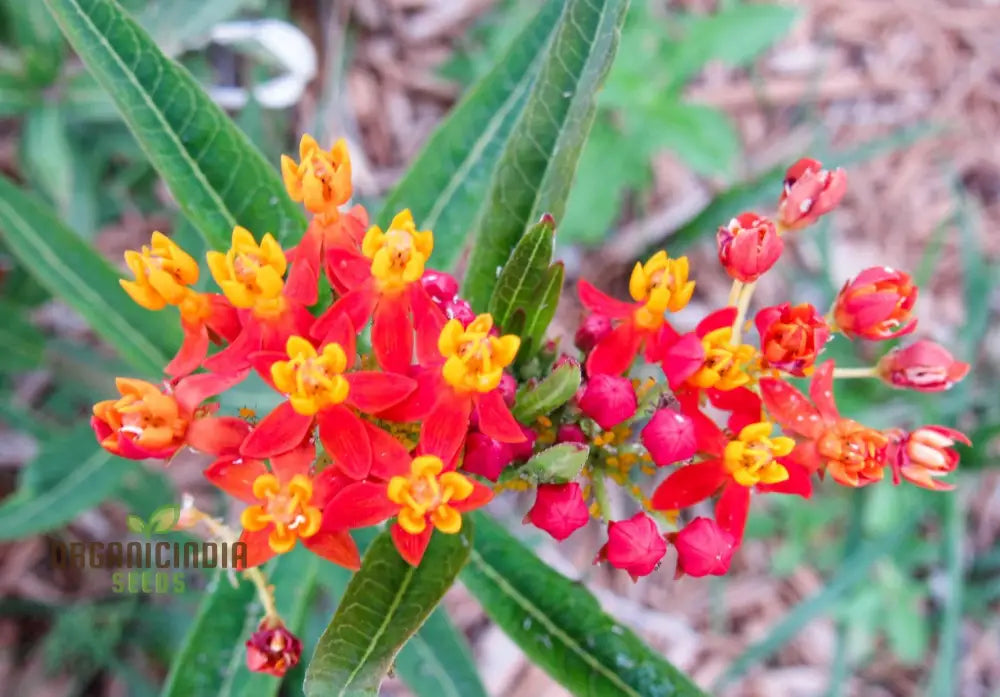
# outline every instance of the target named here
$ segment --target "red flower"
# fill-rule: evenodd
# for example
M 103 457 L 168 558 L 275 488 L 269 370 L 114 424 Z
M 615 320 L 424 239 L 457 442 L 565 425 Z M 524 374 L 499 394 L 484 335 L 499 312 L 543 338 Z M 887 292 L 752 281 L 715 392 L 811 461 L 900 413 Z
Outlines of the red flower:
M 457 534 L 462 528 L 461 514 L 483 506 L 491 500 L 493 493 L 489 488 L 454 471 L 454 462 L 446 462 L 437 454 L 424 454 L 411 459 L 408 474 L 393 476 L 387 483 L 374 481 L 353 482 L 344 487 L 331 501 L 324 517 L 324 525 L 356 527 L 366 527 L 396 516 L 396 522 L 391 529 L 392 538 L 401 556 L 413 566 L 419 565 L 434 530 L 447 534 Z
M 556 439 L 557 443 L 571 442 L 587 444 L 589 440 L 580 426 L 576 424 L 565 424 L 560 426 L 557 432 Z
M 824 348 L 830 333 L 828 325 L 813 305 L 805 303 L 792 307 L 789 302 L 776 306 L 764 308 L 758 312 L 755 321 L 760 337 L 762 360 L 762 367 L 778 369 L 800 378 L 812 374 L 817 356 Z
M 421 279 L 421 283 L 431 298 L 439 307 L 443 304 L 455 300 L 459 291 L 459 285 L 455 277 L 447 273 L 436 271 L 431 271 L 425 273 Z
M 641 433 L 641 440 L 655 464 L 662 467 L 686 460 L 696 455 L 697 447 L 694 425 L 690 417 L 670 408 L 663 408 L 656 411 Z
M 935 343 L 925 340 L 920 340 L 908 347 L 894 349 L 883 357 L 878 363 L 877 372 L 882 379 L 892 386 L 926 392 L 934 392 L 950 389 L 952 385 L 964 378 L 970 368 L 969 364 L 955 360 L 945 348 Z
M 637 399 L 634 387 L 628 378 L 603 374 L 595 374 L 588 379 L 578 400 L 579 408 L 603 429 L 608 430 L 632 417 L 637 410 Z
M 780 257 L 783 250 L 783 242 L 773 222 L 752 212 L 746 212 L 731 220 L 728 226 L 719 228 L 717 235 L 717 248 L 719 260 L 726 271 L 733 279 L 746 283 L 755 281 L 772 267 Z
M 798 445 L 790 459 L 800 464 L 810 471 L 826 470 L 836 481 L 847 486 L 860 487 L 882 479 L 887 461 L 887 438 L 882 433 L 840 416 L 833 398 L 833 361 L 827 361 L 815 371 L 810 387 L 811 404 L 802 393 L 784 381 L 773 378 L 761 378 L 760 383 L 761 394 L 768 414 L 787 431 L 799 435 L 809 440 Z
M 120 457 L 138 460 L 150 458 L 168 459 L 186 442 L 190 425 L 205 413 L 212 411 L 210 407 L 200 408 L 201 403 L 210 397 L 219 394 L 243 379 L 245 373 L 222 377 L 211 374 L 198 374 L 185 377 L 161 387 L 141 380 L 116 377 L 116 386 L 121 396 L 117 399 L 101 401 L 94 405 L 91 425 L 101 447 Z
M 661 342 L 662 354 L 661 366 L 672 389 L 677 390 L 685 386 L 697 389 L 733 390 L 750 383 L 751 379 L 747 371 L 748 365 L 757 353 L 753 347 L 745 344 L 736 345 L 732 343 L 734 325 L 738 308 L 728 307 L 709 314 L 697 326 L 693 333 L 679 335 L 670 328 L 665 332 Z
M 803 158 L 790 167 L 786 173 L 783 190 L 779 202 L 778 216 L 780 224 L 786 229 L 798 229 L 815 223 L 818 218 L 832 210 L 838 205 L 845 195 L 847 186 L 847 177 L 842 169 L 830 171 L 823 169 L 821 162 L 808 158 Z
M 301 336 L 293 336 L 288 340 L 285 352 L 261 352 L 253 355 L 253 362 L 265 381 L 288 398 L 261 421 L 241 448 L 245 456 L 262 458 L 281 453 L 295 447 L 311 433 L 316 424 L 319 428 L 319 437 L 338 470 L 352 479 L 362 479 L 372 471 L 379 477 L 391 476 L 406 457 L 406 449 L 386 432 L 369 421 L 359 418 L 358 413 L 373 414 L 398 404 L 414 391 L 417 382 L 402 375 L 370 371 L 348 372 L 355 362 L 355 334 L 347 319 L 343 316 L 326 340 L 317 347 Z
M 223 295 L 189 291 L 178 305 L 184 337 L 183 342 L 177 354 L 164 368 L 165 373 L 172 376 L 183 376 L 193 372 L 204 362 L 210 343 L 234 342 L 243 330 L 239 313 Z
M 575 482 L 563 484 L 543 484 L 538 486 L 535 502 L 524 518 L 524 523 L 529 523 L 546 532 L 559 542 L 566 539 L 574 532 L 587 524 L 590 518 L 590 513 L 579 484 Z
M 884 340 L 908 334 L 916 328 L 917 320 L 911 318 L 911 311 L 917 300 L 918 290 L 907 273 L 884 267 L 870 267 L 844 285 L 835 302 L 833 313 L 837 329 L 850 338 L 859 337 L 872 340 Z
M 368 225 L 368 215 L 363 206 L 357 205 L 345 213 L 336 212 L 315 216 L 310 222 L 300 243 L 286 254 L 292 265 L 286 283 L 285 295 L 292 300 L 304 305 L 314 305 L 318 299 L 320 267 L 322 267 L 333 289 L 342 294 L 347 292 L 358 271 L 355 261 Z
M 953 490 L 954 485 L 937 480 L 957 469 L 959 455 L 952 447 L 957 442 L 968 446 L 972 444 L 965 434 L 947 427 L 932 425 L 922 427 L 908 433 L 898 429 L 887 432 L 890 440 L 888 459 L 893 472 L 893 482 L 898 485 L 904 479 L 918 486 L 933 490 Z
M 737 546 L 736 538 L 728 531 L 720 527 L 713 519 L 698 516 L 678 532 L 668 536 L 678 553 L 676 577 L 687 575 L 695 577 L 702 577 L 707 575 L 722 576 L 728 572 L 732 556 Z
M 246 644 L 247 651 L 246 656 L 247 666 L 250 671 L 264 673 L 277 677 L 283 677 L 287 671 L 297 665 L 300 659 L 302 650 L 302 642 L 285 627 L 281 620 L 265 617 Z
M 661 338 L 668 325 L 663 317 L 666 311 L 676 312 L 688 305 L 696 283 L 688 280 L 688 258 L 671 259 L 663 252 L 658 252 L 644 264 L 637 263 L 630 278 L 629 289 L 634 303 L 619 301 L 599 291 L 582 278 L 578 284 L 578 292 L 582 303 L 591 311 L 619 321 L 612 331 L 601 338 L 594 347 L 587 359 L 586 368 L 589 375 L 603 374 L 618 375 L 626 371 L 638 353 L 643 350 L 648 361 L 658 360 L 661 349 Z
M 577 331 L 574 338 L 574 345 L 581 351 L 585 353 L 590 351 L 603 339 L 612 332 L 612 323 L 610 318 L 600 314 L 591 314 L 584 318 Z
M 693 420 L 698 450 L 709 458 L 675 470 L 653 493 L 651 504 L 655 510 L 677 510 L 691 506 L 722 490 L 715 510 L 719 526 L 731 533 L 737 541 L 741 540 L 749 508 L 751 488 L 779 493 L 794 493 L 808 498 L 812 490 L 807 471 L 784 458 L 793 450 L 794 441 L 786 437 L 771 437 L 772 423 L 763 421 L 743 426 L 735 439 L 729 439 L 716 424 L 697 408 L 695 400 L 684 403 L 685 413 Z M 756 396 L 747 391 L 740 398 L 752 403 L 738 410 L 747 413 L 756 402 Z
M 310 471 L 315 460 L 315 448 L 307 441 L 288 452 L 270 457 L 270 472 L 259 459 L 231 459 L 231 444 L 218 443 L 215 448 L 223 456 L 205 472 L 210 481 L 228 494 L 250 505 L 241 514 L 243 532 L 239 540 L 247 545 L 246 567 L 251 568 L 262 564 L 275 555 L 291 551 L 299 540 L 311 551 L 328 560 L 352 570 L 360 569 L 360 557 L 354 542 L 343 526 L 332 526 L 322 516 L 333 494 L 343 485 L 331 467 L 313 475 Z
M 647 575 L 657 568 L 666 551 L 666 542 L 660 534 L 654 521 L 642 511 L 628 520 L 611 522 L 608 529 L 608 541 L 595 558 L 594 564 L 606 559 L 612 566 L 626 571 L 635 582 L 639 577 Z
M 470 432 L 467 437 L 465 447 L 465 453 L 462 463 L 462 469 L 481 476 L 493 482 L 497 481 L 501 473 L 514 459 L 510 444 L 500 442 L 480 432 Z
M 374 225 L 364 236 L 360 252 L 345 252 L 341 261 L 340 279 L 349 288 L 316 323 L 312 331 L 315 338 L 323 338 L 340 314 L 346 314 L 359 331 L 372 319 L 371 342 L 376 359 L 384 370 L 405 373 L 411 364 L 414 347 L 414 328 L 419 342 L 432 343 L 446 319 L 420 282 L 433 247 L 433 234 L 430 230 L 418 231 L 409 210 L 405 210 L 395 216 L 386 232 Z

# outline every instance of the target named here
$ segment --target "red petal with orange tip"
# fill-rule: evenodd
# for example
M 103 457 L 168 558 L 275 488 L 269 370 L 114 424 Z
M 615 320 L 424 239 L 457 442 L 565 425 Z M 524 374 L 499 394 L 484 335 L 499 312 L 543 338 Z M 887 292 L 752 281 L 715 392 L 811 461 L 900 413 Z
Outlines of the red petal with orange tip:
M 268 472 L 262 461 L 248 458 L 244 460 L 223 459 L 216 461 L 202 472 L 208 481 L 226 493 L 246 503 L 257 503 L 258 499 L 253 492 L 253 483 L 257 477 Z
M 394 524 L 391 529 L 391 535 L 397 549 L 403 559 L 413 566 L 419 566 L 430 540 L 434 528 L 428 525 L 425 531 L 418 535 L 413 535 L 405 531 L 398 524 Z
M 165 367 L 164 372 L 169 376 L 178 377 L 187 375 L 195 371 L 200 365 L 207 354 L 209 343 L 208 333 L 204 325 L 191 325 L 183 324 L 184 339 L 181 346 L 177 353 Z
M 631 316 L 637 305 L 615 299 L 598 290 L 586 280 L 580 279 L 577 285 L 578 294 L 583 305 L 591 311 L 613 318 L 623 318 Z
M 737 317 L 737 307 L 730 306 L 713 312 L 708 315 L 700 321 L 695 330 L 695 334 L 699 337 L 703 337 L 714 330 L 726 327 L 732 327 Z
M 810 473 L 805 467 L 789 458 L 782 458 L 778 461 L 783 465 L 789 474 L 789 478 L 782 482 L 774 484 L 758 484 L 757 491 L 764 492 L 798 495 L 806 499 L 811 498 L 812 490 L 812 483 Z
M 637 331 L 630 320 L 622 323 L 601 339 L 588 356 L 586 363 L 586 369 L 588 374 L 592 375 L 601 373 L 611 375 L 619 375 L 629 368 L 639 350 L 643 335 Z
M 750 497 L 750 489 L 733 483 L 724 489 L 716 505 L 715 514 L 717 522 L 720 528 L 729 532 L 734 536 L 737 546 L 741 543 L 749 511 Z
M 320 438 L 328 454 L 333 458 L 335 467 L 346 476 L 355 479 L 362 479 L 368 475 L 372 462 L 372 453 L 370 440 L 361 419 L 352 411 L 346 407 L 338 405 L 324 409 L 317 414 Z
M 307 538 L 302 538 L 302 542 L 310 551 L 327 560 L 353 571 L 360 569 L 360 554 L 354 541 L 346 531 L 334 531 L 321 528 L 316 534 Z
M 275 552 L 269 545 L 268 539 L 273 526 L 269 525 L 261 530 L 252 532 L 244 529 L 239 540 L 246 545 L 247 552 L 245 561 L 245 565 L 238 566 L 238 570 L 243 570 L 256 567 L 266 562 L 274 556 Z
M 321 262 L 322 240 L 322 234 L 315 217 L 310 223 L 300 243 L 287 254 L 291 263 L 291 267 L 284 284 L 283 294 L 288 298 L 308 306 L 316 303 L 318 299 L 319 272 Z
M 772 420 L 776 422 L 786 431 L 812 439 L 818 438 L 825 429 L 826 425 L 819 412 L 800 391 L 788 383 L 775 378 L 765 377 L 760 379 L 759 384 L 765 409 Z
M 451 392 L 447 392 L 441 395 L 437 403 L 423 421 L 421 427 L 419 449 L 421 453 L 436 455 L 446 463 L 454 459 L 468 432 L 472 403 L 471 397 Z M 523 437 L 519 429 L 518 433 Z
M 374 310 L 371 340 L 373 350 L 380 367 L 387 371 L 405 373 L 412 361 L 414 328 L 410 313 L 409 301 L 405 294 L 394 296 L 382 296 Z
M 475 394 L 474 401 L 479 421 L 479 430 L 488 436 L 502 442 L 509 443 L 520 443 L 526 440 L 524 433 L 507 406 L 500 391 L 496 389 L 489 392 Z
M 226 375 L 210 373 L 203 373 L 187 376 L 178 381 L 175 386 L 173 395 L 182 410 L 191 413 L 208 398 L 218 395 L 239 383 L 245 378 L 249 371 L 247 368 L 238 372 Z
M 823 419 L 829 422 L 839 421 L 840 415 L 835 403 L 833 388 L 833 381 L 834 361 L 830 360 L 817 367 L 810 383 L 809 394 L 818 412 Z
M 372 283 L 367 283 L 340 297 L 314 324 L 311 329 L 312 336 L 319 338 L 327 336 L 339 315 L 346 314 L 355 330 L 360 331 L 368 324 L 378 299 L 378 295 Z
M 253 428 L 249 424 L 238 417 L 221 416 L 223 417 L 208 417 L 195 419 L 189 426 L 186 435 L 186 441 L 189 446 L 201 452 L 219 456 L 239 457 L 240 447 Z
M 370 472 L 370 476 L 386 479 L 396 475 L 404 475 L 408 473 L 411 458 L 405 446 L 384 430 L 369 421 L 363 420 L 372 447 L 372 464 Z
M 331 315 L 327 321 L 326 333 L 322 336 L 317 336 L 315 324 L 309 333 L 318 339 L 324 347 L 328 343 L 336 343 L 343 349 L 347 362 L 347 370 L 351 369 L 356 361 L 356 348 L 357 332 L 349 317 L 345 312 L 337 315 Z
M 681 467 L 671 474 L 655 491 L 651 499 L 651 506 L 657 510 L 677 510 L 691 506 L 713 495 L 727 481 L 727 474 L 719 460 L 711 460 Z
M 277 391 L 271 376 L 271 366 L 276 362 L 289 360 L 286 352 L 275 351 L 258 351 L 250 354 L 248 359 L 252 367 L 262 380 L 269 386 Z
M 286 401 L 279 405 L 262 420 L 256 426 L 241 447 L 241 453 L 246 457 L 267 458 L 290 450 L 300 445 L 310 432 L 314 424 L 313 417 L 300 414 L 293 409 L 290 403 Z
M 383 411 L 399 403 L 412 394 L 417 387 L 417 381 L 400 374 L 369 371 L 360 371 L 343 375 L 350 387 L 346 403 L 362 412 L 371 414 Z
M 494 491 L 490 488 L 473 479 L 468 480 L 473 484 L 473 491 L 468 498 L 461 501 L 452 501 L 448 504 L 455 510 L 463 513 L 477 509 L 485 505 L 491 501 L 494 496 Z
M 401 507 L 387 498 L 387 484 L 367 481 L 360 481 L 349 484 L 332 496 L 323 511 L 323 527 L 331 529 L 349 529 L 365 527 L 378 524 L 397 514 Z

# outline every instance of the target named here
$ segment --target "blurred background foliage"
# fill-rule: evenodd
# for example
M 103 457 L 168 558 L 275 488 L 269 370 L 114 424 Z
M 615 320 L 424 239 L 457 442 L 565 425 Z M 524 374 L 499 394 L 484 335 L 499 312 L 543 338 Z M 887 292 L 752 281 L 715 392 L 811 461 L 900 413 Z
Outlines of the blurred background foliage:
M 953 298 L 922 319 L 932 337 L 949 342 L 957 356 L 974 364 L 972 376 L 946 395 L 898 393 L 871 381 L 837 385 L 841 411 L 870 425 L 933 423 L 964 428 L 976 444 L 964 452 L 958 491 L 950 496 L 885 485 L 858 492 L 825 485 L 811 502 L 775 496 L 756 504 L 739 568 L 728 578 L 673 588 L 667 571 L 631 590 L 601 572 L 588 572 L 592 583 L 689 623 L 703 639 L 697 652 L 667 646 L 673 657 L 722 694 L 751 695 L 773 670 L 777 695 L 996 695 L 1000 687 L 1000 656 L 982 643 L 1000 644 L 1000 512 L 994 438 L 1000 431 L 995 353 L 988 350 L 998 278 L 995 246 L 987 244 L 985 210 L 997 201 L 975 171 L 939 154 L 933 164 L 950 202 L 928 236 L 907 244 L 907 230 L 886 231 L 906 252 L 908 262 L 927 292 Z M 572 278 L 587 273 L 605 288 L 621 288 L 631 260 L 652 248 L 690 252 L 708 277 L 712 268 L 714 229 L 744 208 L 773 206 L 784 166 L 807 151 L 832 166 L 858 168 L 925 147 L 949 124 L 911 116 L 867 138 L 842 143 L 814 99 L 768 102 L 764 59 L 814 8 L 740 1 L 673 3 L 633 0 L 617 58 L 603 92 L 557 243 Z M 125 511 L 147 514 L 193 480 L 197 467 L 169 473 L 111 464 L 81 488 L 61 491 L 57 485 L 98 452 L 85 424 L 90 405 L 111 391 L 114 376 L 126 372 L 118 358 L 5 251 L 0 235 L 0 497 L 0 658 L 0 682 L 54 695 L 153 695 L 190 622 L 197 595 L 162 598 L 108 596 L 106 580 L 56 572 L 45 565 L 43 535 L 64 540 L 122 534 Z M 461 85 L 468 85 L 494 62 L 538 4 L 529 0 L 473 3 L 432 40 L 435 64 L 424 77 L 438 109 L 397 103 L 348 70 L 351 65 L 402 51 L 381 30 L 377 14 L 395 3 L 289 2 L 285 0 L 123 0 L 149 32 L 206 86 L 252 86 L 279 71 L 272 57 L 253 46 L 220 46 L 210 40 L 213 26 L 237 18 L 270 18 L 296 23 L 317 43 L 323 68 L 297 107 L 273 111 L 251 101 L 232 116 L 274 164 L 306 128 L 328 139 L 345 130 L 358 155 L 359 194 L 367 203 L 376 201 L 415 150 L 384 145 L 394 117 L 425 135 Z M 39 195 L 73 231 L 119 263 L 122 250 L 140 245 L 154 228 L 166 231 L 198 257 L 203 243 L 176 207 L 104 92 L 75 59 L 41 2 L 0 0 L 0 169 Z M 780 291 L 825 307 L 843 280 L 844 256 L 866 253 L 858 238 L 877 234 L 860 201 L 842 224 L 827 221 L 794 244 L 773 281 Z M 720 75 L 738 75 L 789 142 L 784 148 L 745 147 L 756 127 L 737 110 L 692 99 L 692 89 L 720 84 Z M 485 621 L 462 597 L 448 600 L 457 620 L 473 638 L 489 686 L 496 684 Z M 869 364 L 890 346 L 855 346 L 837 338 L 827 352 L 844 364 Z M 321 582 L 314 617 L 327 617 L 344 579 Z M 817 92 L 836 69 L 817 59 L 803 70 Z M 778 610 L 748 618 L 744 596 L 759 593 Z M 570 331 L 579 309 L 567 298 L 556 325 Z M 724 288 L 705 280 L 702 307 L 723 301 Z M 45 494 L 58 514 L 28 518 Z M 801 647 L 818 636 L 830 645 L 819 656 Z M 788 668 L 813 668 L 800 690 Z M 365 121 L 379 110 L 400 111 L 384 123 Z M 282 694 L 301 694 L 288 680 Z M 386 694 L 405 694 L 394 682 Z M 963 318 L 946 313 L 958 304 Z

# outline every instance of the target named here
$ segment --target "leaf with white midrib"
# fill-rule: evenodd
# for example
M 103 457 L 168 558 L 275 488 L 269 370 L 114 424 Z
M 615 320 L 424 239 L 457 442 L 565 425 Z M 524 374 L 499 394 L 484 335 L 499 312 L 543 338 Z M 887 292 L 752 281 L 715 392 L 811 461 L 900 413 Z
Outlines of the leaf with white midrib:
M 145 31 L 112 0 L 44 0 L 83 62 L 111 95 L 123 117 L 186 213 L 213 248 L 226 248 L 233 225 L 242 225 L 259 235 L 271 231 L 281 240 L 301 235 L 306 221 L 300 209 L 288 199 L 276 172 L 185 69 L 165 57 Z

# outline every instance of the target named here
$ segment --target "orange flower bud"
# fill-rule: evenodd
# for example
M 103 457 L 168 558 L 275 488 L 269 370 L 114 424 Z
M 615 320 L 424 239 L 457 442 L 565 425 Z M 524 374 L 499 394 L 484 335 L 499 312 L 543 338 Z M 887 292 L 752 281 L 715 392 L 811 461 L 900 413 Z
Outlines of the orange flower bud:
M 116 400 L 105 400 L 94 405 L 91 425 L 101 446 L 110 452 L 121 457 L 138 460 L 150 458 L 167 459 L 182 445 L 189 421 L 173 395 L 165 393 L 156 385 L 137 379 L 117 378 L 116 385 L 121 397 Z
M 350 156 L 344 139 L 337 140 L 329 152 L 323 150 L 312 136 L 305 134 L 300 141 L 300 160 L 298 164 L 291 158 L 282 154 L 281 167 L 284 183 L 290 197 L 297 202 L 302 202 L 307 210 L 316 214 L 328 214 L 336 217 L 338 207 L 348 201 L 352 194 Z
M 813 372 L 815 361 L 829 339 L 830 331 L 826 322 L 813 305 L 805 303 L 792 307 L 789 302 L 777 306 L 764 308 L 757 314 L 755 321 L 759 333 L 763 367 L 777 369 L 799 377 L 805 377 Z
M 892 386 L 926 392 L 933 392 L 946 390 L 966 376 L 970 368 L 969 364 L 955 360 L 945 348 L 933 342 L 921 340 L 903 349 L 898 348 L 885 355 L 878 363 L 877 372 L 884 381 Z
M 850 338 L 859 337 L 872 340 L 883 340 L 907 334 L 914 330 L 917 322 L 910 316 L 917 299 L 918 289 L 908 274 L 888 267 L 870 267 L 844 285 L 836 300 L 833 311 L 837 329 Z
M 728 226 L 720 227 L 717 233 L 717 244 L 719 260 L 731 278 L 747 283 L 755 281 L 775 264 L 783 251 L 783 242 L 773 222 L 752 212 L 746 212 L 732 219 Z
M 778 210 L 779 223 L 786 229 L 799 229 L 815 223 L 818 218 L 832 210 L 839 204 L 846 192 L 847 182 L 846 174 L 840 168 L 832 171 L 823 169 L 819 161 L 808 158 L 802 158 L 787 170 Z
M 147 309 L 158 310 L 168 305 L 178 305 L 184 300 L 189 291 L 188 286 L 197 282 L 199 275 L 198 263 L 174 242 L 158 231 L 153 231 L 149 247 L 144 245 L 140 251 L 127 250 L 124 255 L 127 266 L 135 277 L 134 281 L 122 279 L 118 282 L 136 303 Z
M 881 480 L 884 475 L 884 468 L 887 463 L 887 446 L 890 440 L 882 433 L 849 419 L 842 419 L 818 437 L 816 444 L 817 453 L 825 464 L 827 470 L 836 482 L 848 486 L 859 487 Z
M 947 475 L 956 469 L 959 461 L 959 454 L 951 448 L 956 442 L 971 446 L 970 440 L 961 432 L 942 426 L 931 425 L 921 427 L 909 434 L 897 429 L 889 432 L 892 443 L 890 447 L 890 465 L 892 466 L 894 483 L 899 485 L 901 478 L 923 488 L 935 490 L 948 490 L 954 488 L 951 484 L 940 482 L 937 478 Z

